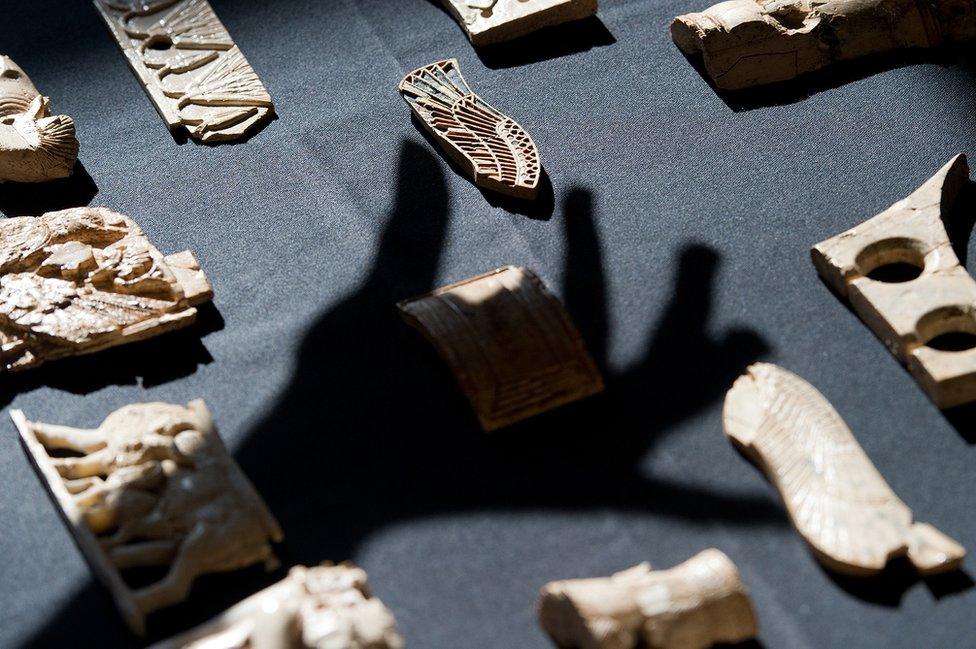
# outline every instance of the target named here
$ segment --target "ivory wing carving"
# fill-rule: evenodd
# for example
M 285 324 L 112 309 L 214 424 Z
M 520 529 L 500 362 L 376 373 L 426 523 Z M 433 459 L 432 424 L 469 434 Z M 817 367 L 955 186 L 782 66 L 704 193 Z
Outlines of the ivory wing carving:
M 462 27 L 474 46 L 488 45 L 513 39 L 543 28 L 589 17 L 597 12 L 597 0 L 440 0 Z
M 845 574 L 866 575 L 882 571 L 891 557 L 906 556 L 920 574 L 927 575 L 958 569 L 966 553 L 963 547 L 927 523 L 914 522 L 910 508 L 896 496 L 869 459 L 835 409 L 814 387 L 795 375 L 772 364 L 754 364 L 736 381 L 726 397 L 723 415 L 724 429 L 731 442 L 760 467 L 782 496 L 793 525 L 825 566 Z

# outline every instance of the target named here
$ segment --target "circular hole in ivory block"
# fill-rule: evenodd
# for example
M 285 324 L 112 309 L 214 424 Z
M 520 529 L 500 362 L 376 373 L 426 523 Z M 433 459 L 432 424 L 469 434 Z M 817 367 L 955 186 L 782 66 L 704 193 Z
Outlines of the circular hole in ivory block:
M 921 242 L 910 238 L 891 238 L 869 244 L 857 256 L 855 262 L 860 274 L 873 280 L 886 283 L 898 283 L 914 280 L 924 271 L 925 259 Z

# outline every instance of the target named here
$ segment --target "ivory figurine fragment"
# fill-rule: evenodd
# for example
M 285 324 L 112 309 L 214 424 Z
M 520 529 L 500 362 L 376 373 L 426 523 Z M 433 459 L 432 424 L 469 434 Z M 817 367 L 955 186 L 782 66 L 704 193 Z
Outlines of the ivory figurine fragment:
M 966 553 L 962 546 L 927 523 L 914 522 L 910 508 L 896 496 L 854 438 L 853 434 L 830 403 L 812 386 L 796 375 L 772 364 L 753 364 L 734 384 L 725 399 L 723 418 L 725 433 L 733 444 L 760 468 L 781 494 L 793 525 L 810 546 L 819 562 L 834 571 L 860 577 L 881 572 L 892 557 L 906 556 L 920 574 L 929 575 L 958 569 Z
M 463 28 L 472 44 L 476 46 L 488 45 L 517 38 L 540 29 L 593 16 L 597 10 L 597 0 L 440 0 Z
M 578 579 L 552 582 L 542 589 L 538 606 L 540 623 L 558 646 L 567 649 L 705 649 L 719 643 L 737 643 L 756 637 L 758 625 L 749 595 L 733 562 L 718 549 L 708 549 L 670 570 L 653 571 L 648 563 L 644 563 L 606 578 Z
M 492 431 L 603 390 L 603 380 L 576 328 L 558 299 L 549 292 L 538 277 L 524 268 L 509 266 L 438 289 L 427 295 L 402 302 L 398 306 L 406 322 L 420 331 L 434 346 L 450 367 L 475 411 L 484 431 Z

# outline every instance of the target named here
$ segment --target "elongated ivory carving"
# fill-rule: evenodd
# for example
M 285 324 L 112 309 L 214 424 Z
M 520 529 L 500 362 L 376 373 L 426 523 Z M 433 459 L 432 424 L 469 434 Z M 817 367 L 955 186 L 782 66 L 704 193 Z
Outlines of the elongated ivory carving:
M 399 86 L 399 91 L 421 123 L 448 155 L 472 177 L 477 185 L 502 193 L 525 199 L 536 198 L 541 172 L 540 157 L 534 141 L 515 121 L 494 109 L 473 92 L 462 76 L 455 58 L 438 62 L 415 70 L 404 77 Z
M 398 304 L 405 320 L 428 338 L 449 365 L 474 409 L 484 430 L 491 431 L 601 391 L 603 387 L 602 377 L 565 309 L 535 274 L 523 268 L 509 266 L 438 289 L 427 295 Z
M 213 425 L 209 411 L 201 399 L 183 406 L 160 403 L 131 404 L 109 415 L 97 429 L 85 430 L 28 421 L 20 410 L 10 412 L 34 464 L 93 571 L 111 593 L 121 613 L 134 632 L 144 634 L 146 614 L 181 601 L 188 596 L 195 578 L 203 574 L 236 570 L 261 562 L 271 569 L 277 564 L 270 543 L 284 539 L 278 524 L 254 488 L 229 455 Z M 168 567 L 167 575 L 158 581 L 134 590 L 123 579 L 122 570 L 154 566 Z M 78 455 L 63 457 L 64 450 Z
M 207 142 L 235 140 L 243 136 L 271 116 L 274 110 L 271 97 L 206 0 L 94 0 L 95 5 L 158 111 L 171 130 L 184 129 L 195 139 Z
M 597 0 L 441 0 L 442 4 L 448 9 L 465 31 L 470 41 L 476 46 L 488 45 L 517 38 L 540 29 L 593 16 L 597 10 Z
M 754 364 L 734 383 L 725 400 L 723 416 L 725 432 L 734 445 L 760 468 L 779 491 L 795 528 L 810 546 L 821 563 L 835 571 L 856 576 L 874 574 L 883 570 L 890 558 L 905 555 L 922 576 L 958 569 L 966 553 L 963 547 L 927 523 L 913 522 L 912 510 L 895 495 L 868 458 L 836 410 L 814 387 L 790 372 L 769 364 Z
M 788 80 L 837 62 L 905 48 L 930 48 L 946 43 L 957 43 L 976 38 L 976 3 L 965 0 L 731 0 L 714 5 L 703 12 L 680 16 L 673 21 L 671 30 L 674 41 L 686 55 L 701 54 L 706 71 L 718 88 L 732 90 Z
M 653 571 L 648 563 L 644 563 L 606 578 L 580 579 L 553 582 L 542 588 L 539 604 L 539 621 L 559 647 L 570 649 L 705 649 L 719 643 L 737 643 L 753 638 L 758 632 L 758 625 L 749 595 L 733 562 L 718 549 L 708 549 L 670 570 Z
M 79 149 L 73 119 L 64 115 L 51 116 L 49 111 L 50 99 L 41 95 L 23 70 L 7 56 L 0 55 L 0 181 L 27 182 L 42 182 L 71 176 Z
M 332 565 L 324 564 L 317 567 L 294 567 L 284 580 L 244 600 L 210 622 L 186 633 L 154 645 L 150 649 L 400 649 L 405 645 L 398 633 L 393 615 L 380 600 L 370 595 L 364 570 L 350 564 Z
M 976 348 L 960 349 L 952 342 L 976 333 L 976 283 L 959 261 L 947 235 L 946 224 L 960 217 L 959 198 L 970 180 L 966 156 L 958 155 L 912 194 L 866 222 L 813 247 L 812 258 L 819 273 L 905 365 L 925 391 L 940 408 L 947 408 L 976 400 Z M 913 275 L 895 277 L 885 276 L 885 270 L 900 267 L 913 269 Z
M 191 253 L 187 251 L 163 257 L 131 218 L 103 208 L 84 207 L 44 214 L 40 217 L 20 217 L 0 220 L 0 370 L 23 370 L 62 357 L 86 354 L 129 342 L 141 340 L 194 323 L 197 311 L 193 306 L 212 299 L 212 288 Z

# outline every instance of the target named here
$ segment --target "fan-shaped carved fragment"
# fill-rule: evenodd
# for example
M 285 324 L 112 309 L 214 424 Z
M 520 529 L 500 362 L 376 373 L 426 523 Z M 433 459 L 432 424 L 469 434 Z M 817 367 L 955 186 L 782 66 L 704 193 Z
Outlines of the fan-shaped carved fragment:
M 834 408 L 814 387 L 790 372 L 769 364 L 754 364 L 735 383 L 726 396 L 723 415 L 724 429 L 730 440 L 763 471 L 782 496 L 793 525 L 825 566 L 838 572 L 859 576 L 881 572 L 892 557 L 905 556 L 923 576 L 959 568 L 966 552 L 962 546 L 927 523 L 914 522 L 911 510 L 893 493 Z
M 527 199 L 536 198 L 541 174 L 541 162 L 537 147 L 531 137 L 513 120 L 494 109 L 471 90 L 462 76 L 454 58 L 420 68 L 406 75 L 399 85 L 399 91 L 421 123 L 451 158 L 473 178 L 476 184 L 501 193 Z
M 570 649 L 636 649 L 647 647 L 662 649 L 705 649 L 717 644 L 742 642 L 757 636 L 758 625 L 749 595 L 733 562 L 718 549 L 708 549 L 670 570 L 653 571 L 647 562 L 605 578 L 579 579 L 551 582 L 542 589 L 538 606 L 540 623 L 559 647 Z
M 463 28 L 472 44 L 479 47 L 517 38 L 540 29 L 594 16 L 597 10 L 597 0 L 440 0 Z
M 398 304 L 405 320 L 428 338 L 450 367 L 472 405 L 484 430 L 490 431 L 602 391 L 603 381 L 576 328 L 558 299 L 549 292 L 539 278 L 526 269 L 509 266 L 438 289 L 427 295 Z

